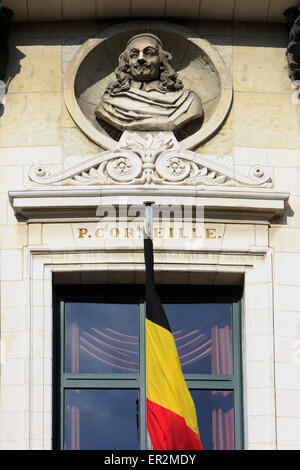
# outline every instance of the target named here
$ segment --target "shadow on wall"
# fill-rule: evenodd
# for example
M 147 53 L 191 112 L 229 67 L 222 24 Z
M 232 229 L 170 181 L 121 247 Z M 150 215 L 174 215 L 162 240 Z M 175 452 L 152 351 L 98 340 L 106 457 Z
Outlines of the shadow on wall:
M 14 14 L 12 10 L 8 8 L 2 6 L 1 0 L 0 1 L 0 117 L 4 111 L 4 107 L 3 103 L 6 92 L 6 82 L 5 84 L 8 63 L 9 61 L 9 29 L 12 18 Z
M 5 77 L 2 82 L 0 79 L 0 118 L 4 112 L 5 96 L 9 87 L 10 83 L 15 76 L 20 73 L 21 69 L 21 60 L 26 56 L 14 45 L 10 43 L 10 55 L 8 64 Z
M 8 89 L 10 83 L 14 77 L 20 73 L 21 69 L 21 60 L 25 58 L 26 57 L 24 53 L 19 50 L 16 46 L 16 45 L 11 42 L 10 45 L 10 58 L 7 69 L 6 78 L 6 88 Z
M 20 72 L 21 68 L 20 64 L 20 60 L 25 56 L 19 50 L 17 54 L 14 54 L 14 60 L 12 66 L 8 74 L 8 69 L 10 61 L 9 60 L 11 52 L 11 48 L 9 44 L 9 35 L 10 25 L 14 12 L 10 8 L 2 7 L 1 0 L 0 1 L 0 118 L 4 112 L 4 102 L 6 93 L 10 82 L 15 75 Z
M 294 215 L 294 211 L 290 205 L 291 204 L 287 203 L 284 211 L 283 214 L 276 216 L 272 219 L 272 224 L 276 225 L 276 224 L 284 226 L 287 226 L 288 224 L 288 219 L 293 217 Z
M 14 14 L 12 10 L 7 8 L 3 7 L 2 6 L 1 0 L 0 1 L 0 80 L 4 81 L 5 79 L 9 56 L 9 29 L 12 18 Z
M 246 46 L 269 47 L 286 47 L 288 41 L 287 24 L 275 24 L 237 23 L 233 24 L 226 22 L 210 23 L 212 22 L 188 22 L 180 21 L 176 18 L 163 20 L 167 23 L 182 25 L 189 27 L 193 36 L 193 29 L 202 37 L 208 40 L 215 46 L 224 45 Z M 102 22 L 98 21 L 90 22 L 44 23 L 43 28 L 49 29 L 49 34 L 43 33 L 40 38 L 30 36 L 28 33 L 33 26 L 38 26 L 38 24 L 14 24 L 12 27 L 15 31 L 24 30 L 24 36 L 18 31 L 18 40 L 20 45 L 25 41 L 27 45 L 37 45 L 39 40 L 41 44 L 45 45 L 49 42 L 51 45 L 56 44 L 64 46 L 78 45 L 78 37 L 74 36 L 74 28 L 80 26 L 81 32 L 81 43 L 90 38 L 98 38 L 102 30 L 106 28 L 124 22 L 119 20 L 111 22 Z M 2 93 L 7 90 L 11 81 L 21 70 L 21 61 L 25 56 L 17 47 L 14 40 L 10 42 L 9 53 L 9 62 L 8 59 L 8 53 L 3 54 L 3 42 L 7 37 L 2 27 L 0 27 L 0 76 L 2 68 L 7 60 L 8 62 L 5 79 L 2 79 L 6 86 L 2 90 L 0 81 L 0 117 L 3 115 L 4 109 L 2 102 Z M 0 18 L 7 9 L 3 6 L 1 10 L 1 0 L 0 1 Z M 6 19 L 10 24 L 11 19 Z M 88 25 L 90 28 L 86 29 Z

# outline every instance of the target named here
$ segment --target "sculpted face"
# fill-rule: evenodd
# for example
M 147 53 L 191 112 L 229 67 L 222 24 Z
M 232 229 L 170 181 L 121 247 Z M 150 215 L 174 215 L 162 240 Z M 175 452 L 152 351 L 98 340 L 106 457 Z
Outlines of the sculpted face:
M 160 64 L 159 43 L 154 39 L 146 36 L 137 38 L 130 42 L 127 50 L 128 56 L 128 64 L 130 68 L 130 71 L 133 81 L 153 81 L 159 79 Z
M 119 65 L 115 70 L 116 80 L 109 83 L 99 104 L 95 110 L 96 117 L 105 131 L 111 127 L 120 131 L 173 131 L 173 129 L 180 129 L 191 121 L 203 117 L 203 111 L 200 97 L 194 92 L 185 88 L 171 65 L 172 56 L 169 52 L 165 51 L 159 38 L 153 34 L 145 32 L 134 36 L 128 41 L 125 49 L 119 57 Z

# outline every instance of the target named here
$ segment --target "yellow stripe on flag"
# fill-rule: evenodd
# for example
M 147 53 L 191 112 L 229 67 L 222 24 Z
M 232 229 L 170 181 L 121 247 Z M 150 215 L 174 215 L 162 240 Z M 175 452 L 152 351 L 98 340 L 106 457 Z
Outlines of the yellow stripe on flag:
M 146 319 L 146 394 L 148 399 L 161 406 L 166 408 L 183 417 L 187 425 L 199 436 L 196 413 L 194 403 L 186 384 L 182 373 L 177 351 L 172 333 L 166 329 L 151 321 Z

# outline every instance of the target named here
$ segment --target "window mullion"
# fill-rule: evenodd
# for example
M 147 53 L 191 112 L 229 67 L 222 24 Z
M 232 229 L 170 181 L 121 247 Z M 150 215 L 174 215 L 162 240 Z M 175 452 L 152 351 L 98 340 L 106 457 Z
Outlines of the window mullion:
M 120 379 L 116 380 L 112 379 L 90 379 L 86 379 L 70 380 L 67 379 L 63 381 L 63 389 L 95 389 L 99 388 L 108 389 L 112 388 L 125 389 L 139 389 L 139 380 L 135 379 L 130 380 L 126 379 Z
M 80 373 L 76 374 L 66 373 L 64 375 L 64 381 L 81 380 L 114 380 L 134 380 L 138 381 L 139 379 L 139 374 L 125 374 L 127 373 L 116 374 L 110 373 L 112 374 L 90 374 Z
M 233 311 L 233 360 L 234 382 L 234 417 L 235 427 L 234 425 L 235 433 L 235 449 L 243 449 L 243 417 L 242 394 L 242 364 L 241 366 L 242 349 L 241 306 L 241 302 L 234 302 L 232 307 Z
M 65 302 L 61 301 L 60 304 L 60 338 L 61 336 L 60 345 L 60 386 L 60 407 L 61 411 L 60 416 L 61 421 L 60 424 L 60 449 L 64 449 L 65 424 L 65 405 L 64 382 L 65 360 Z
M 234 380 L 234 376 L 232 375 L 224 375 L 220 374 L 216 375 L 210 374 L 184 374 L 185 380 L 188 381 L 188 380 L 195 381 L 195 380 L 200 381 L 205 383 L 207 381 L 224 382 L 233 382 Z
M 202 380 L 186 380 L 186 381 L 188 388 L 192 389 L 207 390 L 234 390 L 235 386 L 233 381 L 218 381 L 211 379 L 213 380 L 200 381 Z

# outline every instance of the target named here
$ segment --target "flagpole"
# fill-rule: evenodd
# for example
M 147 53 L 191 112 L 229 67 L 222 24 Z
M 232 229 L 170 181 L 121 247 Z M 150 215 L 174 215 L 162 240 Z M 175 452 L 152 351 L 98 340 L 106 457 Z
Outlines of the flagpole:
M 203 449 L 199 433 L 195 405 L 184 378 L 175 342 L 167 316 L 155 287 L 154 277 L 153 242 L 153 201 L 145 201 L 144 230 L 144 253 L 146 273 L 145 288 L 145 329 L 141 337 L 141 343 L 145 345 L 145 365 L 141 373 L 142 392 L 146 398 L 141 407 L 146 414 L 142 414 L 146 432 L 141 437 L 147 450 L 198 450 Z
M 153 240 L 153 205 L 156 202 L 152 201 L 146 201 L 143 203 L 145 207 L 144 224 L 144 236 L 146 236 L 152 240 Z
M 145 210 L 144 215 L 144 240 L 148 238 L 152 241 L 153 239 L 153 207 L 154 201 L 144 201 Z M 146 450 L 153 450 L 153 448 L 147 428 L 147 424 L 146 415 L 147 414 L 146 407 L 146 402 L 145 404 L 144 414 L 145 416 L 145 431 L 144 442 Z M 145 362 L 144 366 L 145 374 L 144 378 L 145 396 L 147 396 L 146 391 L 146 350 L 145 353 Z M 146 310 L 145 315 L 146 317 Z M 146 343 L 146 338 L 145 341 Z

